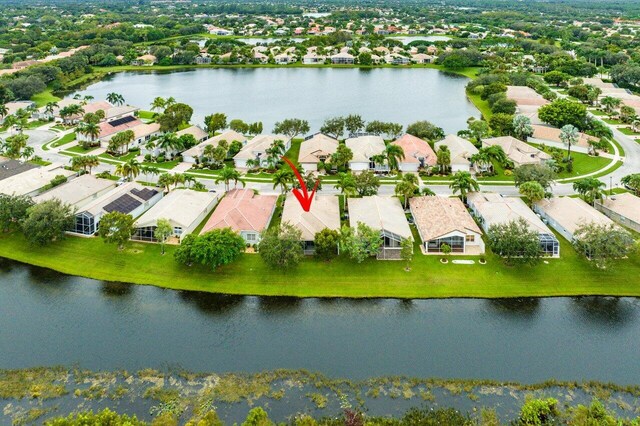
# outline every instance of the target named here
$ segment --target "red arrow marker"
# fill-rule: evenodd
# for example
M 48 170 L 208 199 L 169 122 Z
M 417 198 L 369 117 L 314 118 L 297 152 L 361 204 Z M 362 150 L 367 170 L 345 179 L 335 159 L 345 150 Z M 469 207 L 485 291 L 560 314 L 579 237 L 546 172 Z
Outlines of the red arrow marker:
M 292 162 L 287 158 L 283 156 L 282 158 L 291 168 L 299 182 L 302 191 L 295 187 L 292 191 L 294 195 L 297 199 L 302 207 L 304 211 L 309 212 L 311 204 L 312 201 L 319 183 L 317 179 L 312 192 L 309 194 L 305 183 L 301 175 Z

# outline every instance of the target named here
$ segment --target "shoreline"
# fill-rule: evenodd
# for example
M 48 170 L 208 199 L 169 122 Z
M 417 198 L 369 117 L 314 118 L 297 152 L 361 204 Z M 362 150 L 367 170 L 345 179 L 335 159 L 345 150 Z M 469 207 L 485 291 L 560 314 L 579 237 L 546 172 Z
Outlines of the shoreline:
M 98 238 L 70 237 L 46 247 L 30 247 L 21 234 L 14 232 L 0 235 L 0 257 L 38 267 L 46 268 L 65 274 L 103 281 L 122 282 L 178 290 L 253 296 L 275 296 L 309 298 L 384 298 L 407 299 L 554 297 L 600 296 L 607 297 L 640 297 L 640 283 L 633 283 L 627 278 L 640 271 L 640 255 L 617 262 L 611 270 L 597 270 L 568 247 L 569 243 L 563 240 L 564 254 L 560 259 L 551 259 L 534 267 L 506 267 L 497 256 L 488 253 L 485 266 L 478 263 L 479 256 L 459 256 L 476 261 L 473 265 L 441 264 L 439 256 L 415 255 L 410 272 L 404 271 L 404 262 L 368 260 L 358 265 L 347 259 L 341 258 L 326 262 L 311 258 L 305 260 L 295 269 L 287 272 L 270 270 L 257 254 L 243 254 L 233 263 L 215 270 L 199 265 L 188 267 L 179 264 L 172 259 L 176 246 L 166 246 L 167 255 L 162 256 L 158 245 L 131 242 L 122 252 Z

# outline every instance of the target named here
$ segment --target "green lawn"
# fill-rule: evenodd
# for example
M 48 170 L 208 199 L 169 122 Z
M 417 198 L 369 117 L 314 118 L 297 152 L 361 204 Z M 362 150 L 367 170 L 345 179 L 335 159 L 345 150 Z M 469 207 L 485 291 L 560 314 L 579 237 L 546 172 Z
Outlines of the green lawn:
M 640 135 L 640 133 L 636 132 L 635 132 L 629 127 L 625 127 L 623 128 L 619 128 L 618 130 L 622 133 L 626 135 L 635 136 Z
M 161 163 L 151 162 L 145 162 L 141 163 L 145 166 L 150 167 L 155 167 L 159 169 L 168 170 L 172 169 L 178 165 L 180 161 L 176 160 L 173 160 L 175 161 L 166 161 Z
M 416 298 L 439 297 L 498 297 L 596 295 L 640 296 L 640 282 L 629 278 L 640 274 L 640 259 L 638 255 L 616 262 L 608 271 L 597 270 L 575 253 L 566 241 L 561 241 L 561 259 L 551 259 L 534 267 L 507 267 L 494 255 L 486 255 L 487 265 L 440 264 L 438 256 L 425 256 L 416 252 L 411 272 L 404 272 L 404 262 L 367 260 L 359 266 L 342 257 L 329 263 L 310 258 L 293 271 L 273 270 L 265 266 L 259 255 L 246 254 L 234 263 L 214 271 L 202 266 L 187 267 L 176 263 L 173 259 L 174 246 L 168 246 L 166 256 L 160 256 L 160 246 L 152 244 L 133 243 L 126 249 L 121 251 L 97 238 L 90 239 L 73 237 L 47 247 L 33 247 L 28 245 L 20 233 L 0 234 L 0 256 L 31 263 L 71 274 L 88 276 L 95 279 L 157 285 L 168 288 L 237 294 L 280 295 L 307 297 L 401 297 Z
M 67 151 L 80 154 L 85 154 L 94 151 L 99 148 L 99 146 L 89 147 L 88 149 L 84 149 L 82 145 L 74 145 L 74 146 L 64 149 Z
M 558 179 L 562 179 L 573 178 L 598 171 L 613 161 L 611 159 L 598 156 L 589 156 L 588 154 L 572 152 L 571 156 L 573 160 L 573 170 L 571 173 L 564 171 L 558 174 Z M 543 148 L 541 144 L 528 143 L 531 145 L 539 149 Z
M 603 118 L 602 120 L 607 123 L 613 125 L 617 125 L 624 124 L 619 120 L 615 119 Z
M 44 125 L 49 123 L 49 121 L 45 120 L 32 120 L 34 121 L 29 121 L 25 127 L 23 128 L 28 129 L 33 129 Z
M 290 147 L 285 154 L 285 156 L 293 162 L 295 163 L 298 161 L 300 148 L 303 139 L 293 139 Z
M 46 106 L 47 103 L 52 102 L 56 102 L 60 100 L 60 98 L 52 94 L 52 89 L 48 88 L 45 91 L 38 93 L 31 97 L 31 100 L 36 103 L 36 106 L 39 107 Z
M 597 109 L 589 109 L 589 112 L 593 114 L 593 115 L 600 116 L 607 116 L 609 115 L 605 112 Z
M 76 133 L 72 132 L 63 136 L 59 139 L 53 142 L 50 146 L 53 147 L 59 147 L 63 145 L 67 144 L 75 140 L 76 138 Z
M 139 154 L 136 152 L 131 152 L 119 157 L 115 157 L 111 155 L 106 153 L 102 154 L 99 155 L 99 157 L 107 160 L 116 161 L 121 161 L 119 162 L 127 161 L 130 159 L 134 158 Z
M 142 119 L 149 120 L 153 120 L 156 113 L 152 111 L 147 111 L 141 110 L 139 111 L 138 112 L 138 117 Z
M 481 99 L 480 95 L 478 95 L 467 92 L 467 96 L 469 99 L 476 107 L 481 113 L 484 119 L 488 121 L 493 114 L 489 105 L 487 101 Z

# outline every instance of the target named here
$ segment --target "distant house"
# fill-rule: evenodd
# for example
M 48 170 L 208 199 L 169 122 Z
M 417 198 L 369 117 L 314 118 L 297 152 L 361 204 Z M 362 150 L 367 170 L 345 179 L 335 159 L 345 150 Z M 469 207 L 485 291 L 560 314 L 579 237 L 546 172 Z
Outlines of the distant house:
M 560 137 L 561 133 L 561 130 L 557 128 L 544 125 L 538 125 L 532 124 L 533 134 L 528 139 L 529 142 L 540 143 L 542 144 L 550 142 L 564 144 Z M 599 142 L 599 138 L 580 132 L 578 142 L 576 145 L 584 148 L 588 148 L 591 146 L 590 142 L 595 143 Z
M 338 140 L 330 137 L 322 133 L 317 133 L 308 137 L 301 143 L 298 160 L 305 172 L 313 171 L 317 171 L 318 163 L 327 161 L 333 153 L 335 153 L 339 144 Z
M 196 125 L 192 125 L 175 133 L 178 138 L 185 135 L 192 135 L 195 139 L 197 143 L 204 142 L 209 136 L 207 132 L 200 127 Z
M 197 65 L 204 65 L 211 64 L 212 60 L 210 56 L 206 55 L 199 55 L 201 56 L 197 56 L 194 60 Z
M 608 225 L 613 223 L 609 218 L 579 198 L 567 197 L 554 197 L 554 198 L 542 200 L 534 204 L 533 208 L 536 213 L 566 239 L 571 242 L 574 238 L 574 234 L 580 226 L 592 223 L 598 225 Z
M 375 196 L 368 196 L 361 198 L 348 198 L 347 201 L 349 216 L 349 220 L 351 228 L 357 228 L 358 223 L 362 223 L 373 229 L 380 231 L 381 238 L 383 244 L 377 256 L 378 259 L 387 260 L 393 260 L 400 259 L 400 254 L 402 241 L 413 237 L 403 208 L 398 198 L 379 196 Z
M 152 207 L 136 220 L 135 226 L 136 230 L 131 239 L 143 241 L 156 241 L 155 232 L 159 219 L 165 219 L 169 221 L 173 229 L 172 236 L 182 241 L 186 235 L 190 234 L 205 218 L 215 206 L 218 199 L 218 195 L 213 193 L 196 191 L 188 189 L 175 189 L 161 199 Z
M 596 201 L 595 208 L 619 224 L 638 232 L 640 232 L 640 198 L 630 193 L 621 193 L 607 198 L 602 201 Z
M 316 64 L 324 64 L 326 57 L 327 56 L 319 55 L 315 52 L 309 52 L 303 56 L 302 61 L 303 64 L 311 65 Z
M 473 165 L 471 159 L 472 156 L 478 153 L 478 149 L 468 140 L 453 134 L 449 134 L 442 140 L 435 143 L 435 152 L 437 153 L 441 146 L 446 146 L 450 152 L 450 164 L 452 172 L 464 171 L 471 172 Z
M 258 162 L 262 168 L 267 166 L 267 150 L 272 146 L 275 141 L 280 140 L 284 143 L 285 151 L 289 149 L 291 145 L 291 139 L 285 135 L 280 135 L 262 134 L 254 137 L 244 145 L 240 152 L 234 156 L 234 162 L 236 167 L 246 169 L 251 167 L 246 163 L 250 160 Z
M 385 58 L 385 62 L 389 64 L 398 65 L 407 65 L 411 63 L 411 59 L 397 53 L 391 53 L 393 54 L 386 55 Z
M 304 245 L 304 253 L 310 255 L 315 253 L 315 247 L 314 240 L 316 234 L 326 228 L 337 231 L 340 230 L 340 221 L 339 200 L 337 196 L 316 194 L 311 204 L 310 211 L 304 211 L 295 196 L 289 192 L 285 201 L 282 216 L 282 223 L 288 222 L 296 228 L 300 230 L 302 234 L 302 241 Z
M 66 169 L 60 164 L 53 163 L 47 166 L 28 169 L 0 180 L 0 194 L 13 195 L 23 195 L 32 196 L 37 194 L 57 176 L 61 176 L 68 178 L 76 173 Z
M 499 194 L 474 192 L 467 195 L 467 202 L 470 208 L 475 215 L 480 218 L 480 222 L 482 227 L 486 233 L 492 225 L 501 225 L 515 220 L 524 219 L 529 229 L 538 233 L 541 250 L 546 256 L 555 257 L 559 257 L 560 253 L 560 249 L 559 242 L 553 233 L 531 209 L 519 197 L 505 197 Z
M 442 253 L 442 247 L 445 243 L 450 247 L 452 253 L 473 254 L 484 254 L 485 246 L 482 237 L 482 232 L 459 198 L 447 198 L 438 196 L 412 197 L 409 202 L 412 215 L 423 244 L 423 253 L 428 254 L 437 254 Z
M 163 193 L 155 189 L 143 186 L 133 182 L 129 182 L 115 188 L 84 206 L 76 212 L 75 217 L 76 221 L 74 227 L 71 231 L 78 234 L 88 236 L 93 235 L 98 231 L 100 219 L 106 214 L 115 211 L 137 217 L 146 211 L 162 199 Z
M 346 52 L 340 52 L 330 57 L 332 65 L 333 64 L 354 64 L 355 60 L 354 56 Z
M 131 129 L 144 124 L 146 124 L 135 117 L 131 116 L 128 116 L 121 119 L 108 122 L 104 121 L 99 123 L 100 133 L 96 139 L 92 140 L 90 136 L 78 132 L 76 137 L 78 141 L 100 141 L 105 148 L 112 136 L 120 132 Z
M 149 66 L 153 65 L 157 62 L 157 58 L 153 55 L 149 54 L 138 56 L 135 60 L 131 61 L 131 65 L 138 66 Z
M 134 140 L 130 146 L 135 147 L 143 147 L 153 138 L 161 135 L 160 126 L 158 123 L 143 123 L 130 129 L 134 132 Z
M 412 55 L 411 60 L 413 62 L 420 64 L 429 64 L 434 62 L 436 58 L 435 56 L 426 54 L 419 53 L 417 54 Z
M 404 152 L 404 156 L 401 160 L 399 166 L 400 171 L 405 172 L 417 172 L 419 168 L 434 166 L 436 163 L 436 155 L 428 143 L 421 139 L 409 134 L 405 134 L 393 142 L 393 144 L 401 147 Z
M 286 53 L 282 53 L 274 56 L 274 60 L 276 64 L 281 65 L 287 65 L 295 62 L 295 58 L 292 56 Z
M 224 141 L 230 144 L 235 141 L 241 142 L 243 146 L 247 143 L 247 139 L 244 135 L 232 130 L 226 130 L 218 135 L 204 140 L 197 145 L 183 152 L 182 154 L 184 163 L 185 162 L 194 164 L 201 160 L 204 153 L 204 149 L 209 145 L 218 146 L 219 142 Z
M 548 154 L 530 145 L 511 136 L 500 136 L 502 137 L 488 138 L 483 140 L 483 146 L 492 146 L 496 145 L 501 147 L 507 156 L 514 164 L 517 167 L 530 164 L 541 164 L 553 158 Z
M 368 170 L 383 171 L 389 171 L 388 165 L 384 164 L 376 164 L 373 160 L 374 156 L 381 155 L 385 152 L 386 146 L 382 137 L 370 135 L 345 139 L 345 145 L 353 151 L 353 157 L 349 164 L 350 169 L 353 171 L 364 171 Z
M 116 187 L 116 182 L 108 179 L 101 179 L 89 174 L 85 174 L 81 176 L 40 194 L 33 198 L 34 202 L 38 203 L 54 199 L 57 199 L 78 209 L 110 191 Z
M 266 230 L 271 220 L 276 207 L 278 195 L 264 195 L 256 194 L 252 189 L 232 189 L 222 198 L 212 215 L 202 229 L 201 234 L 208 232 L 215 229 L 230 228 L 241 235 L 247 244 L 256 244 L 260 242 L 262 235 Z
M 0 118 L 0 124 L 5 122 L 3 121 L 7 116 L 16 114 L 20 110 L 26 110 L 35 107 L 35 103 L 31 101 L 11 101 L 13 102 L 8 102 L 4 104 L 7 110 L 7 114 Z

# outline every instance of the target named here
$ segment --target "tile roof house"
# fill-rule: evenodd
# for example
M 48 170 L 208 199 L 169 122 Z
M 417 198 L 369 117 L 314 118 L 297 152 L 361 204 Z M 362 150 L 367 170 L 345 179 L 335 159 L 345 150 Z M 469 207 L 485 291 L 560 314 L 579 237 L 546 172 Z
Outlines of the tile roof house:
M 398 198 L 392 197 L 375 195 L 358 198 L 347 198 L 350 226 L 355 229 L 360 222 L 376 230 L 380 231 L 383 244 L 377 256 L 378 259 L 400 259 L 400 253 L 402 241 L 413 237 L 403 208 Z
M 177 132 L 175 136 L 180 137 L 184 135 L 192 135 L 195 139 L 198 144 L 206 140 L 209 136 L 207 132 L 200 127 L 196 125 L 192 125 Z
M 267 158 L 267 151 L 275 141 L 279 140 L 284 141 L 285 151 L 289 149 L 291 145 L 291 138 L 285 135 L 280 135 L 262 134 L 256 136 L 249 141 L 243 147 L 234 157 L 234 161 L 237 168 L 248 169 L 247 160 L 255 160 L 260 162 L 261 166 L 267 166 L 266 156 Z
M 278 196 L 274 195 L 264 195 L 256 194 L 252 189 L 231 189 L 221 200 L 212 215 L 202 229 L 201 234 L 217 229 L 229 227 L 240 234 L 248 244 L 256 244 L 260 242 L 262 233 L 266 230 L 274 213 Z
M 36 196 L 32 199 L 37 203 L 53 199 L 57 199 L 76 208 L 81 208 L 116 187 L 116 182 L 108 179 L 101 179 L 89 174 L 85 174 Z
M 516 167 L 529 164 L 541 164 L 553 158 L 548 154 L 530 145 L 511 136 L 500 136 L 502 137 L 488 138 L 483 140 L 483 146 L 492 146 L 496 145 L 501 146 L 508 158 L 513 162 Z
M 204 153 L 205 148 L 209 145 L 218 146 L 219 142 L 224 141 L 230 144 L 235 141 L 239 141 L 245 146 L 247 142 L 247 138 L 243 135 L 233 130 L 226 130 L 219 134 L 207 139 L 187 150 L 182 153 L 183 161 L 189 163 L 195 163 L 201 159 Z
M 543 219 L 566 239 L 572 241 L 575 233 L 580 226 L 590 223 L 601 225 L 608 225 L 613 223 L 612 220 L 579 198 L 569 197 L 554 197 L 554 198 L 542 200 L 534 204 L 533 208 Z
M 447 244 L 451 249 L 451 253 L 476 254 L 484 254 L 485 246 L 482 237 L 482 232 L 459 198 L 449 198 L 438 196 L 412 197 L 409 202 L 412 215 L 423 244 L 422 250 L 425 254 L 436 253 L 441 253 L 442 244 Z
M 528 139 L 529 142 L 542 143 L 553 142 L 563 144 L 563 143 L 560 137 L 561 133 L 561 129 L 544 125 L 538 125 L 532 124 L 533 134 Z M 599 142 L 599 138 L 580 132 L 578 142 L 576 145 L 585 148 L 591 147 L 589 141 L 595 142 Z
M 335 153 L 339 144 L 338 140 L 330 137 L 322 133 L 317 133 L 308 137 L 301 143 L 298 160 L 305 172 L 313 171 L 317 171 L 317 166 L 319 162 L 324 162 L 334 153 Z
M 350 169 L 353 171 L 361 171 L 372 170 L 387 171 L 389 166 L 374 164 L 372 160 L 371 160 L 373 156 L 383 154 L 386 148 L 383 138 L 379 136 L 369 135 L 345 139 L 345 145 L 353 151 L 353 157 L 349 164 Z
M 622 193 L 608 197 L 602 201 L 596 201 L 595 208 L 619 224 L 638 232 L 640 232 L 640 198 L 630 193 Z
M 75 172 L 66 169 L 60 164 L 55 163 L 43 167 L 31 168 L 20 173 L 9 176 L 4 179 L 0 180 L 0 194 L 13 195 L 35 195 L 53 179 L 57 176 L 63 176 L 67 178 L 75 174 Z
M 295 196 L 290 192 L 286 198 L 284 205 L 281 222 L 283 223 L 288 222 L 302 232 L 302 238 L 305 254 L 315 254 L 314 238 L 316 234 L 326 228 L 337 231 L 340 230 L 340 222 L 339 199 L 337 196 L 316 194 L 311 204 L 310 211 L 304 211 Z
M 480 222 L 484 231 L 488 232 L 491 226 L 505 224 L 515 220 L 524 219 L 529 229 L 538 233 L 539 236 L 541 249 L 545 255 L 553 257 L 559 257 L 560 251 L 559 242 L 553 233 L 531 209 L 519 197 L 505 197 L 496 193 L 488 193 L 474 192 L 467 195 L 467 202 L 470 208 L 475 215 L 480 218 Z
M 355 60 L 354 56 L 346 52 L 340 52 L 330 57 L 332 64 L 353 64 Z
M 405 134 L 394 141 L 393 144 L 401 147 L 404 152 L 404 158 L 400 161 L 399 166 L 400 171 L 405 172 L 417 172 L 419 168 L 434 166 L 436 163 L 436 155 L 433 150 L 427 142 L 410 134 Z
M 165 196 L 152 207 L 138 218 L 135 224 L 136 231 L 132 239 L 144 241 L 156 241 L 154 233 L 159 219 L 167 219 L 171 224 L 173 228 L 172 237 L 176 237 L 181 241 L 197 227 L 211 211 L 214 207 L 218 199 L 218 195 L 213 193 L 207 192 L 196 191 L 188 189 L 175 189 Z
M 3 180 L 15 175 L 25 172 L 32 169 L 39 167 L 28 162 L 24 162 L 0 157 L 0 180 Z
M 163 197 L 163 193 L 154 188 L 146 187 L 134 182 L 128 182 L 111 190 L 79 209 L 75 214 L 76 222 L 72 232 L 82 235 L 94 235 L 98 230 L 100 220 L 104 214 L 116 211 L 130 215 L 135 218 L 139 216 L 153 206 Z
M 439 150 L 440 146 L 447 146 L 450 152 L 450 164 L 452 172 L 463 171 L 471 171 L 472 167 L 472 163 L 470 159 L 472 156 L 478 153 L 478 149 L 468 140 L 453 134 L 449 134 L 443 139 L 435 143 L 434 147 L 436 152 Z

